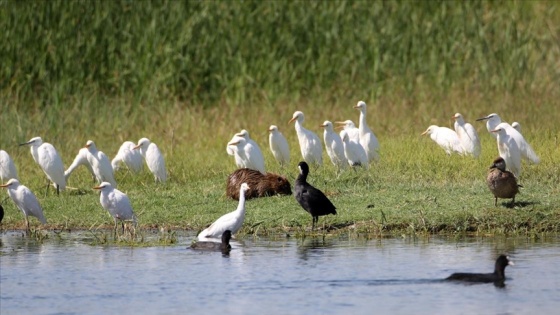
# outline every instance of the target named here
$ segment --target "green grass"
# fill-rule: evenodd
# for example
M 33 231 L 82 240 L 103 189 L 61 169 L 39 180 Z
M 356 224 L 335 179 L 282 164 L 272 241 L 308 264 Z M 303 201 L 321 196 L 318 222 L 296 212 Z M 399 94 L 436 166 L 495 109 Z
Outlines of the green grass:
M 16 145 L 38 135 L 58 149 L 67 167 L 88 139 L 94 140 L 98 148 L 113 158 L 122 142 L 147 137 L 159 145 L 166 158 L 170 180 L 166 185 L 156 185 L 147 170 L 137 177 L 125 171 L 117 173 L 118 188 L 127 193 L 139 218 L 140 230 L 200 230 L 221 215 L 235 209 L 238 203 L 225 197 L 225 179 L 235 168 L 234 160 L 225 153 L 225 145 L 234 133 L 246 128 L 264 151 L 268 171 L 287 175 L 293 184 L 300 155 L 294 129 L 287 123 L 296 109 L 305 112 L 305 127 L 320 133 L 323 120 L 358 120 L 358 112 L 351 107 L 363 99 L 368 105 L 368 123 L 380 139 L 382 159 L 366 173 L 347 172 L 337 177 L 325 153 L 324 166 L 312 172 L 309 181 L 327 193 L 338 208 L 340 214 L 323 218 L 332 233 L 358 233 L 372 236 L 417 233 L 472 233 L 521 234 L 558 233 L 560 229 L 560 132 L 559 11 L 554 1 L 253 1 L 233 2 L 213 1 L 191 2 L 170 1 L 144 2 L 141 7 L 125 1 L 50 1 L 26 2 L 0 1 L 0 23 L 4 45 L 0 45 L 0 145 L 16 162 L 21 182 L 37 193 L 52 230 L 110 230 L 113 221 L 101 207 L 86 169 L 79 169 L 69 180 L 70 189 L 60 195 L 44 195 L 45 176 L 30 156 L 29 149 Z M 538 165 L 523 165 L 522 188 L 513 210 L 495 202 L 485 185 L 486 170 L 497 155 L 496 143 L 476 119 L 494 112 L 509 122 L 520 121 L 525 136 L 542 160 Z M 241 234 L 308 233 L 312 218 L 288 195 L 247 201 L 247 218 Z M 419 136 L 430 124 L 452 127 L 451 116 L 458 111 L 478 129 L 484 151 L 479 159 L 447 155 L 428 138 Z M 268 151 L 268 125 L 277 124 L 291 144 L 291 165 L 281 170 Z M 8 200 L 2 229 L 22 229 L 24 217 Z

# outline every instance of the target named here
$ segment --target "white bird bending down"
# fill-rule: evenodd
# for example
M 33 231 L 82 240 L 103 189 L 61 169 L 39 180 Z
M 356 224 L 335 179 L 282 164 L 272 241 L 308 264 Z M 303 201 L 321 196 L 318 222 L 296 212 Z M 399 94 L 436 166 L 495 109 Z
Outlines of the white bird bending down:
M 350 120 L 347 120 L 343 121 L 336 121 L 335 124 L 341 125 L 348 135 L 350 141 L 353 141 L 357 143 L 360 143 L 360 133 L 359 129 L 355 126 L 354 122 Z M 337 129 L 339 128 L 341 127 L 337 127 Z
M 334 130 L 332 122 L 326 120 L 320 127 L 324 128 L 323 136 L 326 150 L 329 157 L 332 163 L 338 170 L 345 169 L 348 164 L 348 161 L 345 156 L 344 145 L 340 136 Z
M 233 140 L 228 143 L 228 146 L 231 147 L 234 154 L 237 166 L 241 168 L 247 168 L 259 171 L 263 174 L 266 174 L 264 164 L 264 158 L 259 150 L 255 150 L 255 147 L 244 138 L 239 136 L 235 136 Z
M 297 135 L 299 143 L 302 156 L 305 161 L 310 164 L 322 165 L 322 146 L 321 142 L 319 138 L 316 134 L 309 130 L 303 127 L 304 118 L 304 114 L 300 111 L 295 111 L 293 116 L 289 123 L 295 121 L 295 128 Z
M 87 148 L 81 148 L 75 158 L 73 162 L 68 168 L 65 172 L 64 175 L 67 182 L 72 172 L 74 172 L 78 167 L 82 165 L 86 167 L 92 176 L 94 181 L 96 180 L 96 176 L 94 172 L 92 167 L 87 158 L 89 152 Z
M 130 141 L 125 141 L 120 147 L 117 154 L 110 163 L 113 169 L 113 173 L 120 169 L 120 164 L 124 162 L 124 163 L 133 173 L 138 173 L 142 170 L 143 166 L 143 158 L 140 152 L 133 149 L 136 145 Z
M 94 142 L 90 140 L 88 140 L 85 147 L 88 150 L 87 159 L 92 168 L 95 175 L 99 183 L 105 182 L 109 182 L 113 187 L 117 187 L 116 181 L 114 178 L 113 169 L 109 160 L 106 154 L 98 150 Z
M 61 157 L 53 146 L 48 142 L 43 143 L 41 137 L 35 137 L 27 142 L 19 145 L 30 145 L 30 150 L 34 160 L 38 163 L 50 181 L 53 182 L 57 190 L 57 194 L 59 194 L 60 190 L 64 190 L 66 186 L 65 172 Z
M 275 159 L 279 162 L 282 167 L 286 164 L 289 164 L 290 158 L 290 153 L 288 143 L 286 139 L 283 135 L 278 129 L 277 125 L 271 125 L 268 130 L 269 130 L 269 146 L 272 153 Z
M 155 180 L 163 183 L 166 182 L 167 176 L 166 168 L 164 158 L 162 154 L 156 144 L 151 142 L 146 138 L 142 138 L 134 148 L 134 150 L 139 149 L 141 154 L 144 158 L 149 169 L 154 176 Z
M 132 208 L 130 201 L 127 195 L 115 188 L 108 182 L 102 182 L 100 185 L 93 188 L 100 191 L 100 202 L 103 208 L 108 211 L 113 218 L 115 223 L 114 231 L 117 231 L 118 220 L 122 221 L 124 232 L 124 221 L 132 221 L 135 226 L 137 225 L 137 220 Z
M 208 238 L 212 238 L 219 239 L 226 230 L 230 230 L 233 235 L 238 232 L 242 226 L 245 216 L 245 194 L 250 188 L 247 183 L 242 183 L 240 187 L 239 200 L 238 206 L 236 210 L 232 212 L 228 213 L 224 215 L 219 218 L 207 228 L 204 230 L 197 236 L 199 240 L 203 241 Z
M 477 133 L 474 127 L 469 123 L 465 123 L 463 116 L 459 113 L 457 113 L 452 117 L 455 121 L 454 128 L 460 141 L 462 146 L 463 146 L 464 152 L 478 158 L 481 152 L 481 146 L 479 138 Z
M 504 159 L 507 168 L 513 173 L 515 177 L 519 177 L 521 172 L 521 153 L 517 143 L 511 135 L 511 130 L 515 130 L 509 124 L 505 123 L 500 123 L 492 132 L 497 134 L 497 141 L 498 149 L 500 157 Z
M 7 152 L 3 150 L 0 150 L 0 182 L 3 183 L 6 179 L 6 181 L 13 178 L 18 179 L 17 171 L 15 165 L 13 161 Z
M 368 170 L 369 166 L 369 163 L 366 152 L 362 145 L 353 141 L 351 141 L 348 135 L 344 129 L 341 133 L 342 135 L 342 141 L 344 146 L 344 150 L 345 156 L 349 165 L 353 167 L 359 166 L 363 167 Z
M 25 217 L 26 229 L 29 232 L 29 223 L 28 216 L 33 216 L 37 218 L 42 224 L 46 224 L 47 222 L 43 214 L 42 206 L 41 208 L 38 200 L 31 190 L 30 190 L 25 186 L 20 184 L 20 182 L 16 179 L 12 178 L 5 184 L 0 186 L 1 187 L 7 188 L 9 197 L 13 200 L 16 205 L 23 213 Z
M 369 161 L 379 161 L 380 157 L 378 152 L 379 150 L 379 143 L 376 136 L 373 132 L 369 127 L 366 121 L 366 109 L 367 107 L 365 101 L 360 101 L 353 107 L 360 110 L 359 125 L 360 139 L 360 143 L 364 148 L 366 152 Z
M 451 155 L 454 151 L 460 154 L 464 154 L 464 150 L 461 144 L 458 136 L 456 132 L 446 127 L 439 127 L 435 125 L 430 125 L 426 131 L 421 134 L 423 135 L 428 134 L 431 138 L 434 141 L 442 148 L 443 148 L 448 155 Z

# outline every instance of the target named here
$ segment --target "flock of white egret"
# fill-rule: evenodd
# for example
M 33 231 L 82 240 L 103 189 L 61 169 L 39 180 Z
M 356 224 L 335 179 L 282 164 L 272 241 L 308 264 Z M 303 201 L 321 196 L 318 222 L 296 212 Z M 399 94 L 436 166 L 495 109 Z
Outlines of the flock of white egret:
M 58 193 L 66 188 L 68 179 L 73 171 L 81 165 L 85 166 L 99 184 L 94 189 L 100 190 L 100 202 L 103 208 L 107 210 L 115 220 L 115 230 L 118 222 L 130 220 L 136 223 L 136 219 L 128 197 L 116 188 L 117 184 L 114 174 L 123 162 L 132 172 L 140 172 L 143 167 L 143 159 L 157 182 L 166 182 L 167 174 L 164 158 L 157 145 L 146 138 L 140 139 L 137 145 L 129 141 L 123 143 L 114 159 L 110 162 L 106 154 L 99 150 L 91 139 L 87 141 L 85 147 L 80 149 L 72 164 L 65 171 L 61 157 L 53 145 L 42 141 L 41 137 L 35 137 L 20 145 L 29 145 L 33 159 L 41 168 L 48 178 L 47 191 L 52 182 Z M 0 179 L 3 183 L 7 180 L 6 184 L 0 186 L 6 188 L 9 196 L 23 213 L 25 217 L 26 228 L 29 230 L 28 216 L 36 217 L 42 224 L 46 223 L 42 208 L 35 194 L 27 187 L 19 182 L 16 166 L 14 162 L 6 151 L 0 149 Z
M 54 147 L 39 137 L 35 137 L 20 145 L 29 145 L 34 160 L 42 169 L 51 183 L 56 187 L 57 193 L 66 188 L 66 182 L 73 171 L 81 165 L 85 165 L 99 185 L 94 188 L 100 190 L 100 204 L 114 217 L 116 229 L 118 220 L 130 220 L 137 221 L 127 196 L 117 189 L 114 173 L 123 162 L 132 172 L 140 172 L 143 167 L 143 159 L 157 182 L 165 182 L 167 178 L 164 158 L 156 145 L 146 138 L 140 139 L 136 145 L 129 141 L 124 142 L 112 162 L 90 139 L 79 152 L 68 169 L 64 170 L 62 160 Z M 323 139 L 327 154 L 338 171 L 343 171 L 347 166 L 368 169 L 370 164 L 380 160 L 378 139 L 366 122 L 366 103 L 360 100 L 354 108 L 360 111 L 358 128 L 351 120 L 334 122 L 343 130 L 336 134 L 333 122 L 326 120 L 319 126 L 324 128 Z M 521 173 L 521 160 L 525 159 L 533 163 L 539 163 L 539 158 L 520 133 L 520 127 L 518 123 L 511 125 L 502 121 L 498 115 L 494 113 L 476 120 L 486 120 L 487 129 L 496 139 L 499 154 L 508 170 L 517 178 Z M 480 140 L 474 127 L 465 121 L 460 112 L 451 117 L 455 120 L 454 129 L 432 125 L 421 135 L 426 134 L 449 154 L 471 155 L 476 158 L 481 154 Z M 0 149 L 0 180 L 8 182 L 0 187 L 8 188 L 8 194 L 20 210 L 24 213 L 27 227 L 29 228 L 28 216 L 36 216 L 42 223 L 46 222 L 37 198 L 28 188 L 19 183 L 15 165 L 7 153 Z M 322 142 L 318 135 L 304 127 L 304 113 L 296 110 L 288 123 L 294 122 L 302 157 L 305 165 L 300 164 L 301 185 L 308 185 L 305 181 L 308 171 L 307 164 L 318 166 L 322 164 Z M 253 169 L 266 174 L 264 156 L 258 144 L 249 136 L 249 132 L 244 129 L 234 135 L 226 146 L 226 152 L 234 157 L 237 167 Z M 228 229 L 233 235 L 240 229 L 243 222 L 245 210 L 245 193 L 249 188 L 245 182 L 240 187 L 239 205 L 236 210 L 223 216 L 198 235 L 199 239 L 218 238 Z M 276 125 L 270 125 L 269 130 L 269 146 L 273 156 L 283 168 L 290 160 L 290 149 L 287 141 Z M 304 207 L 313 217 L 315 226 L 318 210 L 311 211 Z M 334 208 L 329 213 L 335 213 Z

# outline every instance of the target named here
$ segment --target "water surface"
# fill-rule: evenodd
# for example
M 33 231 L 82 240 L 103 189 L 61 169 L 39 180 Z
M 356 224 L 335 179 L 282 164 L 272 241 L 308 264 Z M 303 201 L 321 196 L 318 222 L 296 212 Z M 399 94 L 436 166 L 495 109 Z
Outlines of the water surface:
M 556 270 L 560 260 L 560 238 L 553 237 L 537 241 L 525 238 L 471 238 L 459 239 L 434 237 L 419 239 L 351 239 L 346 237 L 328 238 L 260 238 L 246 237 L 235 242 L 229 257 L 217 252 L 197 252 L 186 248 L 194 237 L 190 235 L 179 236 L 177 245 L 152 247 L 97 246 L 85 234 L 71 233 L 39 242 L 12 232 L 1 234 L 0 259 L 0 314 L 106 314 L 119 312 L 145 314 L 273 314 L 490 314 L 553 314 L 560 308 L 560 278 Z M 506 252 L 516 264 L 506 269 L 506 286 L 502 288 L 489 284 L 468 284 L 452 283 L 440 280 L 455 272 L 492 272 L 496 256 Z

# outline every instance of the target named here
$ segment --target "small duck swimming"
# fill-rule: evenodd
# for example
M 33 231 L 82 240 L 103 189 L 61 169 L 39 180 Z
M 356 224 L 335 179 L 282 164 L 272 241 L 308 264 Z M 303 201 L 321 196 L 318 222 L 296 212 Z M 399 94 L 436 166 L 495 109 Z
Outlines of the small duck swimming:
M 495 269 L 493 273 L 454 273 L 445 279 L 446 280 L 459 281 L 481 283 L 499 283 L 505 281 L 505 268 L 509 265 L 515 265 L 506 255 L 500 255 L 497 259 L 495 265 Z
M 494 160 L 492 165 L 490 167 L 491 171 L 487 174 L 487 183 L 488 187 L 495 197 L 495 206 L 497 206 L 497 198 L 512 198 L 511 206 L 515 201 L 515 196 L 519 191 L 519 187 L 523 187 L 517 184 L 517 180 L 513 173 L 506 171 L 506 164 L 504 158 L 499 157 Z
M 231 249 L 231 245 L 229 243 L 232 236 L 232 232 L 229 230 L 227 230 L 222 233 L 222 239 L 221 243 L 208 241 L 199 241 L 194 243 L 189 247 L 196 250 L 218 251 L 227 252 Z

